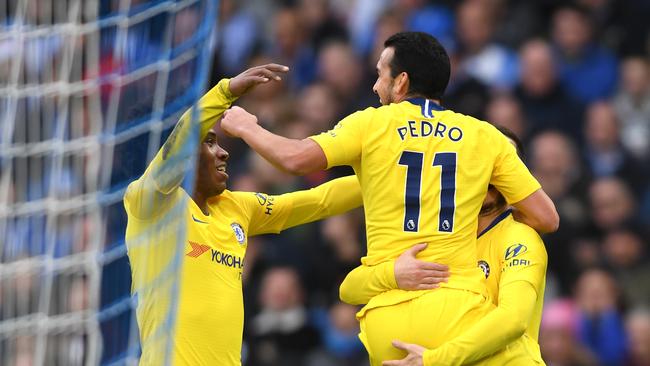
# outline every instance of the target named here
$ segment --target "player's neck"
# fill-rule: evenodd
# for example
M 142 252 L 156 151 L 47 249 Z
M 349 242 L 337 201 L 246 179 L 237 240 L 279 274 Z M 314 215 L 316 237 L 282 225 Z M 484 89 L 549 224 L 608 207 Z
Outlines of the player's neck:
M 427 99 L 432 101 L 439 105 L 441 104 L 439 99 L 435 99 L 429 98 L 425 96 L 418 94 L 406 94 L 408 95 L 404 95 L 399 102 L 401 102 L 409 99 L 418 98 Z
M 477 235 L 482 232 L 500 215 L 507 210 L 508 206 L 498 209 L 489 211 L 489 212 L 479 215 L 478 222 Z
M 195 189 L 191 197 L 192 199 L 202 212 L 203 214 L 208 215 L 209 215 L 208 204 L 207 202 L 209 197 L 202 192 L 198 190 Z

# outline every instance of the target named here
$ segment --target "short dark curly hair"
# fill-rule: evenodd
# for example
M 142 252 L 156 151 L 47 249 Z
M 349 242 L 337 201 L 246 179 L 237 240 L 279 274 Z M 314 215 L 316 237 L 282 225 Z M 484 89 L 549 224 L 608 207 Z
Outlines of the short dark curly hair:
M 393 35 L 384 42 L 384 48 L 393 47 L 394 55 L 390 63 L 391 74 L 393 78 L 405 71 L 409 77 L 409 94 L 417 95 L 430 99 L 441 99 L 448 84 L 450 76 L 450 61 L 447 52 L 435 37 L 423 32 L 401 32 Z

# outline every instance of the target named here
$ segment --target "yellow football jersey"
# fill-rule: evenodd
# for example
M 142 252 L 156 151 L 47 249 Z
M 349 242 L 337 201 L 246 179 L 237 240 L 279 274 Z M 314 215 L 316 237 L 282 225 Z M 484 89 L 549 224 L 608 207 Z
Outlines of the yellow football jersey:
M 481 271 L 476 266 L 476 240 L 477 218 L 489 184 L 494 184 L 510 203 L 518 202 L 541 187 L 518 157 L 514 148 L 503 134 L 486 122 L 442 108 L 434 102 L 426 99 L 412 99 L 402 102 L 356 112 L 339 122 L 332 130 L 312 137 L 322 148 L 327 158 L 328 166 L 349 165 L 353 167 L 361 185 L 366 221 L 368 251 L 361 263 L 371 266 L 396 258 L 415 243 L 428 242 L 428 246 L 418 257 L 425 260 L 449 265 L 451 275 L 447 287 L 486 293 Z M 372 298 L 367 307 L 395 304 L 421 295 L 420 291 L 393 290 Z
M 493 223 L 480 233 L 477 242 L 479 266 L 483 271 L 487 280 L 487 286 L 490 297 L 496 302 L 499 297 L 499 289 L 514 281 L 525 281 L 530 283 L 537 292 L 537 300 L 526 333 L 526 345 L 530 354 L 535 356 L 541 363 L 541 356 L 538 343 L 538 337 L 543 308 L 547 262 L 547 254 L 543 241 L 535 230 L 526 225 L 514 220 L 509 209 L 493 221 Z
M 128 216 L 126 239 L 133 280 L 133 291 L 138 300 L 137 317 L 141 335 L 142 349 L 141 365 L 164 365 L 164 360 L 173 359 L 173 365 L 239 365 L 243 327 L 242 271 L 248 237 L 268 233 L 277 233 L 284 229 L 344 212 L 362 205 L 361 195 L 356 176 L 336 179 L 313 189 L 274 196 L 259 193 L 226 191 L 209 200 L 209 215 L 205 215 L 183 189 L 179 188 L 169 195 L 171 210 L 146 218 L 139 217 L 134 207 L 138 207 L 143 197 L 137 181 L 130 186 L 124 201 Z
M 124 203 L 128 218 L 126 233 L 126 245 L 132 273 L 132 292 L 137 302 L 136 313 L 142 349 L 140 365 L 214 365 L 233 366 L 240 365 L 244 314 L 242 288 L 242 269 L 249 236 L 267 233 L 275 233 L 287 228 L 347 211 L 362 205 L 360 188 L 356 176 L 339 178 L 312 189 L 274 196 L 259 193 L 226 191 L 208 200 L 208 215 L 204 214 L 187 193 L 179 186 L 184 173 L 188 143 L 191 136 L 190 112 L 186 111 L 163 147 L 150 164 L 142 177 L 130 184 L 125 194 Z M 228 80 L 224 79 L 198 102 L 199 142 L 205 137 L 208 131 L 234 99 L 229 91 Z
M 479 236 L 477 241 L 478 255 L 478 267 L 482 270 L 487 281 L 488 292 L 492 302 L 497 306 L 500 299 L 510 299 L 510 309 L 484 315 L 456 337 L 449 339 L 440 346 L 426 351 L 424 355 L 424 365 L 459 365 L 488 356 L 496 350 L 503 351 L 483 360 L 478 364 L 493 365 L 511 364 L 544 365 L 537 342 L 542 312 L 547 262 L 545 246 L 538 234 L 531 227 L 513 220 L 511 210 L 507 210 L 496 218 Z M 373 266 L 362 265 L 354 269 L 345 279 L 341 285 L 341 298 L 348 303 L 357 304 L 365 304 L 378 294 L 398 288 L 394 275 L 394 260 Z M 511 343 L 506 336 L 512 327 L 509 321 L 514 325 L 519 321 L 508 312 L 517 309 L 524 316 L 527 326 L 524 336 Z M 532 287 L 528 293 L 521 291 L 527 288 L 508 285 L 522 281 L 529 283 Z M 535 304 L 531 304 L 521 294 L 536 296 Z M 386 320 L 399 322 L 403 321 L 401 313 Z M 493 337 L 484 336 L 497 330 L 502 333 Z M 438 304 L 429 304 L 428 309 L 434 309 Z M 369 335 L 362 332 L 360 336 L 363 339 Z M 459 303 L 455 306 L 460 308 L 466 304 Z M 429 339 L 433 337 L 430 333 L 425 339 Z

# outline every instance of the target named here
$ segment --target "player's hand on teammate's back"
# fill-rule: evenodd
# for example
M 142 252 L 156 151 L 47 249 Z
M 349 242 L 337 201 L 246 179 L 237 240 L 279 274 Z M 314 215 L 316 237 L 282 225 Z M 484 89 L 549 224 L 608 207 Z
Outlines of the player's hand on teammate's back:
M 419 345 L 406 343 L 396 340 L 395 339 L 392 343 L 393 346 L 399 349 L 406 351 L 407 353 L 406 357 L 400 360 L 391 360 L 382 362 L 382 366 L 423 366 L 424 362 L 423 359 L 423 355 L 426 350 L 425 348 Z
M 229 88 L 232 95 L 238 97 L 246 93 L 251 88 L 257 85 L 267 83 L 273 80 L 278 81 L 282 80 L 279 73 L 285 73 L 290 69 L 286 66 L 272 63 L 249 68 L 238 75 L 230 79 Z
M 226 133 L 232 137 L 241 137 L 244 129 L 248 128 L 252 125 L 257 125 L 258 121 L 256 116 L 251 114 L 241 107 L 234 106 L 224 112 L 221 123 L 221 127 Z
M 405 290 L 421 290 L 434 289 L 439 287 L 439 283 L 448 281 L 449 273 L 449 268 L 445 265 L 419 260 L 416 258 L 417 254 L 427 247 L 427 243 L 421 243 L 415 245 L 404 252 L 396 259 L 394 267 L 394 273 L 396 282 L 399 288 Z

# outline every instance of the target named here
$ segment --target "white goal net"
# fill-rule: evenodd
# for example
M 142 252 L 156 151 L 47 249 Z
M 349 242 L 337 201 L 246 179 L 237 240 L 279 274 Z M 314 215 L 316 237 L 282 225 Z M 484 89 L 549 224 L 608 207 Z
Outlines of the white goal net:
M 217 0 L 0 0 L 0 365 L 66 365 L 129 364 L 137 362 L 139 351 L 138 332 L 133 310 L 136 300 L 130 296 L 130 275 L 124 242 L 125 215 L 121 201 L 126 185 L 142 173 L 183 111 L 193 104 L 204 91 L 209 65 L 212 32 L 216 22 Z M 178 267 L 167 274 L 174 279 Z

